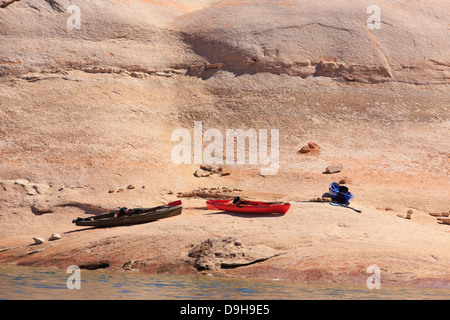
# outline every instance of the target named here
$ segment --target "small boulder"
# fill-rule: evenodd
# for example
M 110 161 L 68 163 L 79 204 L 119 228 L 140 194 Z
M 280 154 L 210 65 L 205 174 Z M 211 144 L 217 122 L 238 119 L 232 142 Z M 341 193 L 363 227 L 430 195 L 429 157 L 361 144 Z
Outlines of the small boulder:
M 194 176 L 197 177 L 208 177 L 212 174 L 209 172 L 202 172 L 198 170 L 197 169 L 194 173 Z
M 412 216 L 413 212 L 412 210 L 408 210 L 407 212 L 406 219 L 409 219 L 410 220 Z
M 53 233 L 49 239 L 49 241 L 53 241 L 61 239 L 61 235 L 56 233 L 54 235 Z
M 320 148 L 318 144 L 314 142 L 309 142 L 309 143 L 301 148 L 301 149 L 297 152 L 303 154 L 311 153 L 315 154 L 315 153 L 319 152 Z
M 35 237 L 32 239 L 36 242 L 33 244 L 37 245 L 41 244 L 45 242 L 45 241 L 46 240 L 41 237 Z
M 346 177 L 343 178 L 339 180 L 339 184 L 349 184 L 351 183 L 351 179 L 350 179 Z
M 299 153 L 305 154 L 310 152 L 312 150 L 307 146 L 303 146 L 299 151 Z
M 214 168 L 210 165 L 206 165 L 202 164 L 201 166 L 200 164 L 200 169 L 201 169 L 205 171 L 210 171 Z
M 325 172 L 331 174 L 340 172 L 343 168 L 343 166 L 328 166 L 325 170 Z

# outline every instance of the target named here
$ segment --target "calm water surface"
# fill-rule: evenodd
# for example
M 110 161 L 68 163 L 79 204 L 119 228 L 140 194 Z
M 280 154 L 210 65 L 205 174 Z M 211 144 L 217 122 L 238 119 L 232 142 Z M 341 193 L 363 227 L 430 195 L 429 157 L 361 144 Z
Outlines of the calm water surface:
M 210 299 L 230 300 L 239 299 L 243 300 L 260 299 L 280 300 L 285 299 L 295 300 L 316 299 L 322 300 L 339 299 L 440 299 L 450 299 L 450 289 L 399 288 L 383 286 L 379 289 L 369 290 L 365 284 L 357 286 L 323 285 L 309 285 L 288 283 L 279 281 L 263 281 L 217 278 L 208 276 L 185 276 L 149 275 L 131 272 L 91 271 L 81 270 L 80 289 L 67 289 L 67 279 L 72 275 L 64 270 L 22 267 L 14 265 L 0 265 L 0 299 L 65 299 L 78 299 L 82 300 L 91 299 L 103 300 L 116 299 L 162 299 L 166 300 L 181 299 Z

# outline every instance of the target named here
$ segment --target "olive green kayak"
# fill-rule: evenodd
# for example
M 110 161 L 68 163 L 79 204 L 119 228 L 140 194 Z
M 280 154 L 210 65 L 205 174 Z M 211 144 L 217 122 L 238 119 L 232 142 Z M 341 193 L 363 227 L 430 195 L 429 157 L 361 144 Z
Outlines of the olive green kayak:
M 176 201 L 169 204 L 151 208 L 141 208 L 133 209 L 121 208 L 117 210 L 102 214 L 85 218 L 78 218 L 71 221 L 78 226 L 89 226 L 102 228 L 106 227 L 110 227 L 130 225 L 146 223 L 169 217 L 180 215 L 182 211 L 182 206 L 178 205 L 182 201 Z

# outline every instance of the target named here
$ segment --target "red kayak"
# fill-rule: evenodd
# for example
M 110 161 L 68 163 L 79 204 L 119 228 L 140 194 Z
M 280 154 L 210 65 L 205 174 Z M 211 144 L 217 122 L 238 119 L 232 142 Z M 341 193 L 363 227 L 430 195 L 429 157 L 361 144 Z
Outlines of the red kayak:
M 228 200 L 209 200 L 206 202 L 208 209 L 213 210 L 220 210 L 230 212 L 248 213 L 257 214 L 282 213 L 281 214 L 286 213 L 290 207 L 290 203 L 276 202 L 271 202 L 249 201 L 242 200 L 235 202 Z

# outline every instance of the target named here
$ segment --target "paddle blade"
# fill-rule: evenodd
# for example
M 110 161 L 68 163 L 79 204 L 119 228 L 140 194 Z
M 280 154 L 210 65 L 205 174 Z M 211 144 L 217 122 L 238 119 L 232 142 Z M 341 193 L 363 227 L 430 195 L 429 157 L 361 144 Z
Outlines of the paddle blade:
M 167 204 L 167 206 L 178 206 L 182 204 L 182 201 L 180 200 L 176 200 L 178 201 L 174 201 Z

